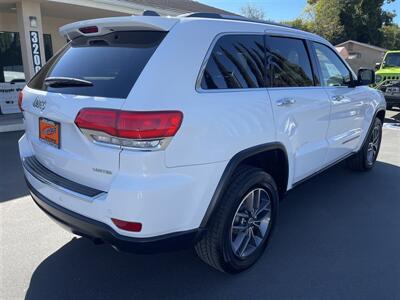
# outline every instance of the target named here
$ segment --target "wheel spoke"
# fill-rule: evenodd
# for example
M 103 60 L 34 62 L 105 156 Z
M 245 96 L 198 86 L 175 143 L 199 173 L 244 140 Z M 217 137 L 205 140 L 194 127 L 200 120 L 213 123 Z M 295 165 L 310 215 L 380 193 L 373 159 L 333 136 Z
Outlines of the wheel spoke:
M 376 144 L 378 143 L 379 139 L 379 135 L 378 135 L 373 139 L 373 143 Z
M 263 238 L 268 228 L 270 221 L 270 217 L 267 218 L 261 221 L 254 223 L 255 227 L 260 233 L 260 237 L 262 237 Z
M 267 213 L 271 210 L 270 208 L 270 204 L 271 204 L 269 200 L 267 200 L 267 202 L 261 207 L 256 211 L 256 216 L 257 220 L 258 220 L 263 217 L 259 216 L 263 213 Z
M 263 239 L 263 238 L 258 236 L 254 234 L 254 231 L 253 233 L 253 239 L 256 247 L 260 245 L 262 243 Z
M 245 218 L 245 219 L 249 218 L 249 214 L 247 212 L 239 211 L 236 213 L 236 217 L 241 218 Z
M 254 191 L 253 204 L 253 212 L 255 212 L 259 209 L 260 205 L 261 197 L 261 191 L 262 190 L 258 189 Z
M 247 231 L 242 231 L 237 234 L 235 238 L 232 242 L 232 244 L 234 252 L 238 252 L 239 249 L 243 242 L 247 236 Z
M 244 200 L 246 207 L 249 212 L 252 212 L 254 208 L 254 191 L 252 191 L 252 192 L 248 194 Z
M 250 241 L 252 237 L 252 233 L 250 229 L 249 228 L 246 233 L 244 238 L 243 238 L 238 250 L 240 256 L 243 256 L 245 252 L 246 251 Z
M 247 229 L 247 225 L 237 224 L 239 225 L 234 225 L 232 228 L 233 232 L 241 232 Z

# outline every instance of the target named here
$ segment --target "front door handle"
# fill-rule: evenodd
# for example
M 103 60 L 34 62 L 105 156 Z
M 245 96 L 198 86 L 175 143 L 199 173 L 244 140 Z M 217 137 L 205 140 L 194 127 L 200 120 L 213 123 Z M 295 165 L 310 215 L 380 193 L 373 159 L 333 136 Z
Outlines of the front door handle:
M 341 95 L 337 96 L 333 96 L 330 98 L 334 101 L 339 102 L 344 100 L 345 98 L 345 96 Z
M 279 100 L 276 102 L 277 106 L 288 106 L 293 104 L 297 101 L 293 98 L 286 98 Z

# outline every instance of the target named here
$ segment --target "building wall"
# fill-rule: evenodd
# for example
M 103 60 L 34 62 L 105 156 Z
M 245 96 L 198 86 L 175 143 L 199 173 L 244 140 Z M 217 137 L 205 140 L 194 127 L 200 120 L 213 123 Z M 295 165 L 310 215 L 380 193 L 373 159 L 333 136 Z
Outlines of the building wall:
M 43 19 L 43 28 L 44 34 L 51 34 L 52 39 L 53 51 L 55 54 L 66 42 L 65 38 L 61 36 L 60 35 L 58 31 L 60 27 L 69 23 L 75 22 L 80 20 L 55 18 L 51 17 L 48 17 L 44 16 Z
M 50 34 L 52 38 L 52 43 L 54 54 L 65 44 L 66 40 L 59 35 L 58 29 L 62 26 L 66 24 L 74 22 L 79 21 L 78 19 L 66 19 L 43 16 L 42 18 L 43 20 L 43 34 Z M 18 32 L 17 15 L 12 13 L 0 13 L 0 31 Z
M 350 56 L 355 53 L 359 53 L 361 55 L 359 58 L 351 59 L 346 60 L 350 65 L 356 73 L 361 67 L 368 68 L 374 68 L 376 63 L 380 63 L 384 57 L 385 51 L 381 51 L 353 43 L 348 43 L 343 46 L 348 50 Z
M 0 31 L 18 32 L 17 21 L 17 15 L 14 13 L 1 13 L 0 11 Z

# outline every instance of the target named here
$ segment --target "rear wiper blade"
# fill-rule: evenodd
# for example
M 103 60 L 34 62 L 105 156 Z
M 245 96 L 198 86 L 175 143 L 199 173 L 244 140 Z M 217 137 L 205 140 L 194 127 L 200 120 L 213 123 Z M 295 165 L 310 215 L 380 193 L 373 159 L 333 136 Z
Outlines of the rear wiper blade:
M 56 88 L 59 87 L 76 87 L 93 86 L 93 83 L 89 81 L 81 79 L 76 78 L 64 77 L 47 77 L 44 81 L 44 83 L 48 86 Z

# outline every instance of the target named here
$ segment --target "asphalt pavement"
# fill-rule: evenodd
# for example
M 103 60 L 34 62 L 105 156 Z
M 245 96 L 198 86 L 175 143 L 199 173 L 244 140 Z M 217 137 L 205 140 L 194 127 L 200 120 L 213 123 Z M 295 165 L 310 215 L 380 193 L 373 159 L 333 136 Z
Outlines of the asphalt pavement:
M 352 172 L 340 165 L 332 168 L 290 191 L 281 205 L 278 227 L 265 254 L 252 269 L 235 276 L 220 273 L 202 263 L 191 250 L 153 255 L 136 255 L 117 252 L 108 245 L 95 245 L 83 238 L 76 237 L 56 225 L 36 206 L 28 195 L 18 155 L 17 141 L 23 132 L 0 133 L 0 299 L 163 299 L 167 298 L 198 299 L 400 299 L 400 131 L 395 124 L 400 121 L 400 111 L 390 111 L 387 117 L 379 160 L 372 171 L 365 173 Z

